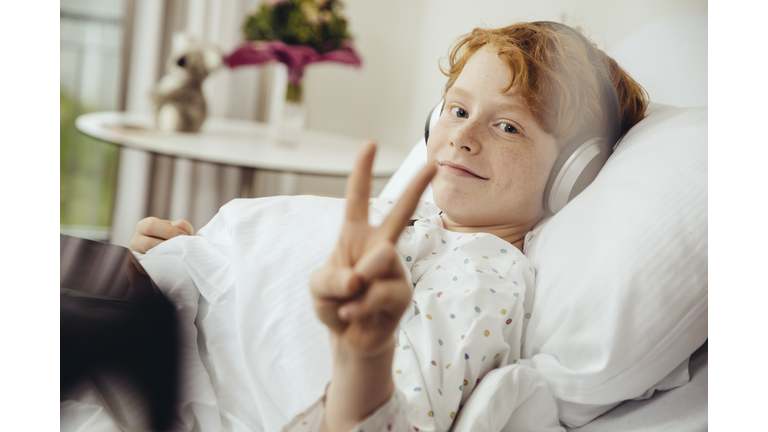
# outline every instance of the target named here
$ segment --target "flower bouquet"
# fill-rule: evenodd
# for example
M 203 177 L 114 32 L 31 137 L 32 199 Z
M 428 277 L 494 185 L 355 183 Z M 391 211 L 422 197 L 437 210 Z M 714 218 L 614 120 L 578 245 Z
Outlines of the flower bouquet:
M 225 57 L 225 64 L 232 68 L 245 65 L 255 65 L 270 61 L 276 61 L 286 64 L 288 71 L 288 84 L 285 98 L 289 102 L 300 103 L 302 99 L 302 89 L 301 82 L 306 66 L 312 63 L 330 61 L 357 66 L 361 66 L 361 61 L 353 48 L 347 28 L 347 22 L 341 14 L 342 4 L 340 0 L 273 0 L 264 2 L 256 12 L 246 17 L 243 26 L 243 34 L 246 41 Z

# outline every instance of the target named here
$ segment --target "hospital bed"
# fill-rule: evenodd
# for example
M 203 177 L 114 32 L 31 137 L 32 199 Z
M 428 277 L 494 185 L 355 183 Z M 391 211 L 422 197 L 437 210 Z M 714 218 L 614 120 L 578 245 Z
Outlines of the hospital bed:
M 653 103 L 646 118 L 625 136 L 594 183 L 555 216 L 540 223 L 526 241 L 526 253 L 537 268 L 533 316 L 525 336 L 523 359 L 547 376 L 566 430 L 587 432 L 673 430 L 686 431 L 707 430 L 707 123 L 706 14 L 688 14 L 664 18 L 642 29 L 608 52 L 649 91 Z M 120 417 L 122 407 L 106 401 L 118 401 L 114 394 L 102 398 L 94 388 L 81 393 L 91 414 L 82 405 L 62 404 L 62 430 L 97 430 L 104 412 Z M 424 142 L 418 143 L 382 192 L 381 197 L 397 197 L 426 156 Z M 431 192 L 428 188 L 423 198 L 429 200 Z

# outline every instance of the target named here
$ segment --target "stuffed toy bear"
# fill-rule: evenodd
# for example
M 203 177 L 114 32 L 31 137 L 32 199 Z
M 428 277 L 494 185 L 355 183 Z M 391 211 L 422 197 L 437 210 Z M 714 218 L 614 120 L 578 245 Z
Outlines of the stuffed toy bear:
M 184 132 L 198 132 L 206 117 L 206 104 L 202 90 L 202 83 L 209 74 L 220 67 L 222 63 L 222 53 L 214 47 L 200 45 L 191 36 L 179 33 L 173 36 L 171 54 L 168 59 L 167 66 L 167 72 L 151 92 L 151 97 L 156 108 L 156 122 L 159 130 L 167 132 L 175 131 Z

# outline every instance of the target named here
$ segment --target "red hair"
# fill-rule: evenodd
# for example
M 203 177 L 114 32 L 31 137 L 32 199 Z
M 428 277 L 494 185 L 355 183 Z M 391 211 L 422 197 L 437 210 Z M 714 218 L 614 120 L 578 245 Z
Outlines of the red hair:
M 572 138 L 586 125 L 599 120 L 602 115 L 600 88 L 596 68 L 604 68 L 616 91 L 621 111 L 621 131 L 622 135 L 643 118 L 648 104 L 647 92 L 636 82 L 611 58 L 595 46 L 602 64 L 591 63 L 585 46 L 577 36 L 551 26 L 528 23 L 518 23 L 501 29 L 476 29 L 460 38 L 449 54 L 447 71 L 440 67 L 442 73 L 449 78 L 445 91 L 451 88 L 471 56 L 479 49 L 487 45 L 498 51 L 498 57 L 509 66 L 513 77 L 507 87 L 499 90 L 503 93 L 515 86 L 526 102 L 535 119 L 544 131 L 553 135 L 562 144 Z

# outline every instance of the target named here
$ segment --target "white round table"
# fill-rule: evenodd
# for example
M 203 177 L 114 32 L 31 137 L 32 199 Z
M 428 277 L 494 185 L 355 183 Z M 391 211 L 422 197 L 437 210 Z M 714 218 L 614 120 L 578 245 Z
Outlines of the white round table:
M 121 112 L 99 112 L 82 115 L 76 119 L 76 126 L 81 132 L 100 140 L 148 152 L 195 160 L 256 169 L 304 174 L 347 176 L 353 167 L 354 160 L 362 140 L 341 135 L 312 130 L 306 130 L 295 133 L 296 144 L 288 144 L 275 137 L 268 124 L 251 121 L 215 118 L 207 119 L 199 133 L 165 133 L 154 130 L 153 120 L 147 116 Z M 389 177 L 396 171 L 407 155 L 407 151 L 379 146 L 373 168 L 373 177 Z
M 157 197 L 156 184 L 151 184 L 151 154 L 171 156 L 175 162 L 173 186 L 164 202 L 169 202 L 170 209 L 167 215 L 151 214 L 153 216 L 190 220 L 196 228 L 202 227 L 219 208 L 213 197 L 192 188 L 191 184 L 198 180 L 192 169 L 193 161 L 217 164 L 268 172 L 278 172 L 282 182 L 276 194 L 298 194 L 299 176 L 328 176 L 331 183 L 341 183 L 351 170 L 362 140 L 341 135 L 313 130 L 305 130 L 292 134 L 290 143 L 278 138 L 268 124 L 251 121 L 215 118 L 207 119 L 199 133 L 165 133 L 155 130 L 151 116 L 120 112 L 97 112 L 82 115 L 76 119 L 76 126 L 81 132 L 94 138 L 121 146 L 121 152 L 116 195 L 110 231 L 110 242 L 128 247 L 138 221 L 156 211 L 150 208 L 149 202 L 155 202 Z M 393 175 L 408 154 L 408 150 L 379 146 L 372 171 L 373 176 L 380 184 Z M 311 177 L 313 184 L 328 183 Z

